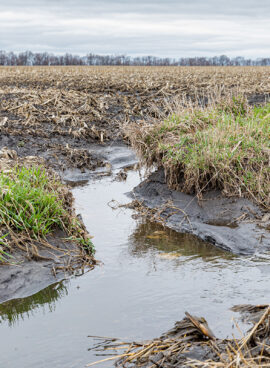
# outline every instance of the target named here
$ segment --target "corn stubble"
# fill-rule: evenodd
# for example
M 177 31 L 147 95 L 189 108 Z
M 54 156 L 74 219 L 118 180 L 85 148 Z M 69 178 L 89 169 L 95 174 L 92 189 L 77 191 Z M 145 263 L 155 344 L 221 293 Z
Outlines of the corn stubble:
M 243 94 L 249 96 L 270 94 L 270 73 L 267 67 L 170 67 L 13 67 L 0 67 L 0 126 L 2 134 L 6 133 L 23 137 L 29 135 L 36 137 L 52 138 L 59 135 L 103 142 L 123 135 L 119 129 L 123 122 L 128 123 L 139 120 L 149 115 L 156 116 L 160 110 L 166 113 L 168 101 L 177 96 L 181 98 L 186 96 L 193 101 L 199 100 L 203 101 L 212 95 Z

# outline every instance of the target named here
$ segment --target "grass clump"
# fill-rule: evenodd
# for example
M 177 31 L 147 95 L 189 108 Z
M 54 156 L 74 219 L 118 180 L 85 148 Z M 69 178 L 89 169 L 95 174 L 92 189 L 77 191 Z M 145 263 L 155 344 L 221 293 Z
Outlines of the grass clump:
M 162 122 L 140 126 L 133 126 L 128 132 L 131 141 L 139 153 L 143 161 L 149 166 L 156 164 L 164 167 L 168 183 L 173 189 L 182 190 L 188 193 L 195 193 L 200 194 L 207 189 L 221 189 L 226 196 L 244 196 L 252 199 L 259 204 L 269 209 L 270 205 L 270 103 L 263 106 L 250 108 L 243 98 L 233 98 L 230 102 L 216 104 L 205 108 L 199 107 L 195 108 L 183 109 L 178 113 L 174 113 Z
M 62 223 L 65 212 L 63 205 L 62 200 L 59 201 L 59 194 L 49 185 L 48 178 L 45 171 L 40 168 L 31 167 L 33 168 L 15 168 L 11 174 L 7 175 L 3 173 L 0 174 L 1 197 L 0 200 L 0 217 L 3 222 L 18 231 L 25 231 L 30 233 L 35 237 L 40 236 L 44 237 L 56 227 L 62 227 Z
M 0 226 L 8 231 L 0 240 L 1 249 L 0 252 L 0 261 L 4 261 L 9 254 L 8 252 L 6 236 L 11 233 L 23 233 L 29 239 L 35 240 L 44 239 L 56 229 L 60 229 L 66 232 L 70 239 L 78 243 L 86 251 L 90 254 L 94 251 L 93 245 L 89 236 L 87 236 L 83 226 L 73 212 L 72 203 L 73 199 L 71 194 L 67 189 L 52 173 L 48 173 L 43 167 L 30 166 L 32 167 L 16 167 L 0 174 Z
M 5 239 L 8 234 L 5 234 L 0 236 L 0 263 L 4 263 L 9 261 L 10 257 L 11 259 L 12 257 L 8 251 L 6 250 L 10 248 L 9 247 L 8 243 Z

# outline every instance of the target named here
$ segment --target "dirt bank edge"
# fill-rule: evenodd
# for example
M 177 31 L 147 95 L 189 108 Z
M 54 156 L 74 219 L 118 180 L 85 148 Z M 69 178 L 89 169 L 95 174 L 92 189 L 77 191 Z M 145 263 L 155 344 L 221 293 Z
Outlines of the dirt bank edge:
M 233 253 L 247 255 L 261 253 L 270 250 L 269 216 L 249 200 L 241 198 L 226 198 L 218 191 L 210 191 L 205 194 L 203 200 L 199 203 L 197 197 L 173 190 L 169 189 L 166 183 L 164 171 L 159 169 L 136 187 L 130 195 L 144 206 L 156 212 L 152 217 L 153 221 L 161 222 L 170 228 L 179 232 L 190 233 L 220 248 Z

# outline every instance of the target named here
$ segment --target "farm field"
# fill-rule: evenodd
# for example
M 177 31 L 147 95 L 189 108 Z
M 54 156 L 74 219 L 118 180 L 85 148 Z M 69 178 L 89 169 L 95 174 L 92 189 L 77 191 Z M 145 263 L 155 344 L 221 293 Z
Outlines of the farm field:
M 172 99 L 190 99 L 204 104 L 210 96 L 217 98 L 228 95 L 245 95 L 251 103 L 262 102 L 270 95 L 270 72 L 268 67 L 163 67 L 25 67 L 1 67 L 0 72 L 0 92 L 1 144 L 5 145 L 5 138 L 10 149 L 16 145 L 19 155 L 24 155 L 30 151 L 33 156 L 37 151 L 39 156 L 46 155 L 51 164 L 93 168 L 103 163 L 91 158 L 84 145 L 90 142 L 104 142 L 123 138 L 123 133 L 120 127 L 124 124 L 143 119 L 148 116 L 159 116 L 160 112 L 167 114 L 171 111 L 169 105 Z
M 53 354 L 41 367 L 49 368 L 56 360 L 60 366 L 80 367 L 96 359 L 94 351 L 87 350 L 91 343 L 87 335 L 112 336 L 138 340 L 150 339 L 144 348 L 149 350 L 148 359 L 157 359 L 157 354 L 165 354 L 156 361 L 164 367 L 181 367 L 186 361 L 169 354 L 179 332 L 182 339 L 187 332 L 199 351 L 200 360 L 211 359 L 211 368 L 219 361 L 221 368 L 230 363 L 233 368 L 240 337 L 233 341 L 230 320 L 232 313 L 229 308 L 241 304 L 262 304 L 259 308 L 235 307 L 234 312 L 253 313 L 262 318 L 261 329 L 254 330 L 242 348 L 243 364 L 254 366 L 259 363 L 249 351 L 261 348 L 269 336 L 270 315 L 267 282 L 269 271 L 270 234 L 269 230 L 270 180 L 270 67 L 0 67 L 0 133 L 1 205 L 8 209 L 5 224 L 1 216 L 1 226 L 9 226 L 12 233 L 12 247 L 2 239 L 1 254 L 20 255 L 20 267 L 4 257 L 0 266 L 2 337 L 7 336 L 5 365 L 11 361 L 15 367 L 23 358 L 29 368 L 44 361 L 49 348 Z M 12 210 L 13 200 L 8 201 L 10 191 L 22 186 L 29 192 L 34 180 L 52 210 L 40 234 L 30 231 L 39 222 L 33 218 L 36 210 L 28 198 Z M 204 315 L 219 337 L 217 341 L 223 358 L 211 350 L 212 333 L 206 323 L 206 334 L 188 318 L 179 323 L 179 327 L 165 335 L 161 334 L 184 315 L 185 310 Z M 46 242 L 54 229 L 67 231 L 69 241 L 76 240 L 81 248 L 79 256 L 61 234 L 52 239 L 51 246 L 65 249 L 64 268 Z M 150 362 L 139 358 L 146 352 L 138 343 L 130 360 L 124 354 L 118 364 L 145 367 Z M 28 334 L 37 353 L 33 358 L 26 354 L 24 339 Z M 50 330 L 57 322 L 62 341 L 50 336 Z M 26 242 L 35 235 L 43 239 L 39 242 Z M 19 354 L 13 357 L 12 340 L 18 349 Z M 175 347 L 178 354 L 184 346 L 182 341 Z M 39 323 L 47 324 L 39 336 Z M 245 333 L 249 327 L 238 318 Z M 101 366 L 110 367 L 112 361 L 105 361 Z M 196 367 L 196 354 L 190 353 Z M 232 345 L 226 350 L 228 336 Z M 25 263 L 27 273 L 20 273 Z M 259 353 L 269 354 L 268 347 Z M 27 211 L 21 212 L 21 206 L 27 207 Z M 23 227 L 17 225 L 23 217 Z M 54 207 L 51 202 L 64 204 Z M 154 344 L 151 339 L 161 336 Z M 42 180 L 34 179 L 37 174 Z M 35 171 L 41 165 L 43 170 Z

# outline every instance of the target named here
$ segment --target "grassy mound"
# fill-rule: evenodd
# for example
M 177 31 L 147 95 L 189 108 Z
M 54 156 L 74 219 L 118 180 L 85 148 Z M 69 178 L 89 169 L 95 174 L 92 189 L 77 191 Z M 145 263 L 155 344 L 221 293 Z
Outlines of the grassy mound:
M 127 134 L 142 160 L 149 167 L 156 165 L 164 167 L 168 183 L 171 188 L 200 195 L 205 189 L 221 189 L 226 196 L 244 196 L 250 198 L 260 205 L 269 209 L 270 205 L 270 103 L 265 106 L 250 108 L 243 98 L 234 98 L 229 102 L 216 104 L 205 108 L 200 107 L 194 108 L 183 108 L 180 112 L 172 114 L 164 121 L 152 124 L 146 123 L 128 128 Z
M 10 246 L 8 239 L 10 234 L 24 234 L 26 239 L 31 240 L 47 239 L 45 237 L 57 229 L 64 230 L 71 240 L 75 241 L 82 247 L 84 251 L 90 254 L 94 251 L 93 245 L 90 238 L 85 231 L 82 225 L 74 214 L 72 205 L 73 201 L 72 195 L 64 185 L 54 176 L 52 172 L 47 172 L 43 167 L 30 166 L 32 167 L 16 167 L 0 173 L 0 227 L 2 234 L 0 238 L 0 261 L 5 261 L 9 258 Z

